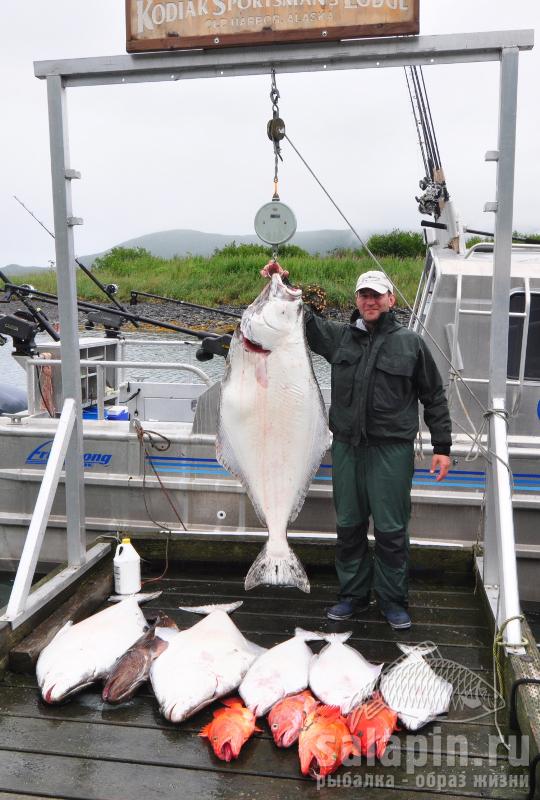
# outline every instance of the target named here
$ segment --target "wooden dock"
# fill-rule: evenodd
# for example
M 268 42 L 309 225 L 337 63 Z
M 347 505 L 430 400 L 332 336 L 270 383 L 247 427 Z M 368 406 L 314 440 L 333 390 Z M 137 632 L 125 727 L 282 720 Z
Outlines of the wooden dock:
M 296 748 L 276 749 L 267 726 L 244 746 L 239 758 L 229 764 L 219 761 L 197 732 L 211 719 L 213 706 L 178 726 L 163 720 L 149 685 L 130 702 L 116 707 L 102 703 L 99 686 L 78 695 L 63 706 L 46 706 L 40 699 L 34 676 L 8 672 L 0 684 L 0 798 L 67 798 L 75 800 L 196 800 L 317 798 L 419 800 L 441 795 L 447 800 L 466 798 L 525 799 L 528 791 L 528 765 L 511 764 L 503 747 L 494 748 L 497 734 L 492 713 L 477 720 L 465 700 L 444 719 L 430 724 L 414 735 L 403 731 L 397 734 L 399 745 L 392 751 L 392 766 L 353 763 L 343 766 L 324 787 L 300 774 Z M 164 595 L 143 609 L 148 618 L 161 609 L 186 628 L 196 620 L 190 613 L 178 611 L 178 606 L 244 600 L 244 605 L 234 613 L 233 620 L 250 640 L 269 647 L 292 635 L 297 625 L 307 629 L 354 630 L 350 643 L 372 662 L 390 662 L 400 657 L 396 642 L 420 643 L 428 640 L 437 644 L 443 657 L 459 663 L 492 684 L 492 634 L 470 576 L 414 578 L 411 593 L 412 630 L 399 634 L 393 632 L 373 607 L 349 624 L 330 624 L 323 611 L 335 598 L 335 580 L 331 571 L 319 570 L 312 580 L 312 594 L 304 596 L 293 590 L 259 589 L 244 593 L 241 570 L 222 566 L 223 577 L 215 578 L 216 567 L 189 565 L 169 569 L 166 578 L 148 588 L 161 588 Z M 461 737 L 469 751 L 463 765 L 451 737 Z M 504 710 L 500 714 L 503 724 L 506 718 Z M 427 752 L 418 751 L 424 742 Z

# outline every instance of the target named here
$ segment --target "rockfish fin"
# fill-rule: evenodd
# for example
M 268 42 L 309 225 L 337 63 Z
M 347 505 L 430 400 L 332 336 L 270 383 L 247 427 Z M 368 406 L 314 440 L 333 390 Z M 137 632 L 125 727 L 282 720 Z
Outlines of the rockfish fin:
M 210 734 L 210 730 L 213 721 L 203 727 L 199 733 L 198 736 L 204 738 L 209 738 Z
M 181 606 L 177 607 L 181 610 L 203 615 L 208 615 L 216 611 L 222 611 L 228 614 L 231 613 L 240 607 L 243 603 L 243 601 L 238 601 L 228 604 L 213 604 L 198 606 L 187 607 Z
M 323 718 L 329 720 L 335 720 L 339 719 L 342 715 L 341 710 L 339 706 L 325 705 L 320 705 L 315 711 L 317 718 Z
M 222 700 L 222 704 L 230 708 L 245 708 L 243 701 L 240 697 L 234 696 L 236 697 L 226 698 Z
M 247 592 L 259 585 L 277 585 L 295 587 L 309 594 L 310 588 L 309 581 L 302 565 L 290 546 L 286 545 L 286 551 L 282 550 L 279 554 L 273 553 L 267 542 L 247 572 L 244 586 Z

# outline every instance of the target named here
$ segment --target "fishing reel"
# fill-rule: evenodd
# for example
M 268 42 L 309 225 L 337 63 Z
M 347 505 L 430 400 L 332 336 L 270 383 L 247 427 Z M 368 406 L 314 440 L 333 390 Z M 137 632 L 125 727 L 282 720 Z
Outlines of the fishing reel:
M 2 340 L 2 345 L 7 342 L 6 335 L 12 337 L 16 355 L 33 356 L 36 351 L 35 335 L 41 330 L 40 326 L 27 312 L 21 311 L 17 311 L 13 314 L 0 314 L 0 337 Z
M 195 354 L 197 360 L 201 362 L 212 360 L 215 354 L 226 358 L 229 351 L 231 338 L 230 334 L 217 337 L 207 337 L 201 340 L 201 345 L 197 350 Z
M 94 311 L 88 311 L 86 315 L 87 319 L 85 326 L 85 330 L 93 330 L 98 325 L 103 325 L 106 338 L 119 338 L 120 330 L 125 321 L 123 317 L 111 310 L 96 310 Z
M 437 219 L 440 215 L 441 211 L 441 204 L 449 199 L 449 194 L 445 184 L 433 180 L 426 177 L 419 181 L 419 186 L 424 193 L 421 197 L 414 197 L 418 203 L 418 209 L 420 213 L 433 216 Z

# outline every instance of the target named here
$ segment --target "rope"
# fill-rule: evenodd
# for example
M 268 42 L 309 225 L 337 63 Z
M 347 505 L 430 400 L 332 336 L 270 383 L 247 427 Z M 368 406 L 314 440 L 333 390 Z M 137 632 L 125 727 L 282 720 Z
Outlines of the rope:
M 167 531 L 168 535 L 166 540 L 165 553 L 165 566 L 163 572 L 159 576 L 152 578 L 147 579 L 141 582 L 141 587 L 145 586 L 145 585 L 159 581 L 165 576 L 168 570 L 169 564 L 168 556 L 169 544 L 172 532 L 169 528 Z
M 188 531 L 170 496 L 151 460 L 151 456 L 147 449 L 145 437 L 149 440 L 151 447 L 161 452 L 168 450 L 171 444 L 170 440 L 165 436 L 155 431 L 144 429 L 138 419 L 133 420 L 136 432 L 142 451 L 146 457 L 143 460 L 143 497 L 146 511 L 149 518 L 159 530 L 166 530 L 172 533 L 169 527 L 161 524 L 153 518 L 148 507 L 146 492 L 146 461 L 147 459 L 170 506 L 174 514 L 185 532 Z M 157 437 L 163 440 L 163 444 L 158 444 L 153 437 Z

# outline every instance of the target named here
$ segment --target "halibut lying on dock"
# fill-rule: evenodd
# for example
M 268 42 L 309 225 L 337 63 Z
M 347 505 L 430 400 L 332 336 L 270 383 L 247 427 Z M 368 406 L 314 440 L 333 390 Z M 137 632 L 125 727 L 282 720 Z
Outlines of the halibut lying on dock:
M 62 701 L 96 681 L 107 676 L 118 658 L 122 655 L 140 638 L 146 627 L 146 621 L 135 599 L 129 598 L 116 605 L 106 609 L 76 624 L 68 622 L 42 651 L 37 661 L 36 670 L 37 680 L 44 700 L 48 703 L 57 703 Z
M 178 633 L 171 632 L 168 648 L 153 662 L 150 673 L 152 686 L 164 717 L 173 722 L 181 722 L 209 704 L 236 689 L 253 662 L 265 650 L 245 638 L 228 616 L 229 612 L 242 605 L 241 601 L 233 604 L 181 609 L 209 615 L 191 627 Z
M 245 579 L 246 591 L 260 584 L 294 586 L 308 593 L 309 582 L 303 567 L 287 542 L 287 527 L 297 516 L 303 504 L 312 479 L 330 442 L 330 437 L 324 403 L 313 369 L 305 338 L 301 290 L 286 286 L 275 271 L 270 281 L 258 297 L 246 310 L 232 339 L 221 389 L 216 450 L 218 461 L 242 483 L 262 524 L 267 527 L 269 534 L 267 543 L 251 567 Z
M 353 635 L 351 631 L 340 633 L 329 633 L 322 636 L 328 643 L 318 654 L 313 656 L 309 671 L 309 685 L 312 692 L 326 705 L 339 707 L 342 714 L 347 714 L 371 696 L 383 668 L 383 664 L 376 665 L 369 662 L 354 648 L 344 643 Z
M 247 673 L 239 687 L 239 693 L 249 709 L 257 716 L 265 715 L 279 700 L 288 695 L 295 695 L 307 688 L 309 679 L 309 669 L 313 654 L 306 641 L 321 639 L 325 635 L 296 628 L 294 637 L 273 647 L 256 660 Z

